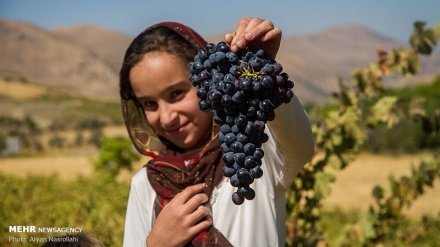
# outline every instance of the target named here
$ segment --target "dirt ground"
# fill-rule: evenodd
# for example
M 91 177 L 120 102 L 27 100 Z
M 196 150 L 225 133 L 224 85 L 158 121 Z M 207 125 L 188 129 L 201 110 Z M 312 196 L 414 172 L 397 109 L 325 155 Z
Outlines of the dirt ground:
M 417 155 L 419 156 L 411 155 L 387 156 L 381 155 L 361 154 L 354 163 L 336 175 L 336 181 L 332 186 L 332 192 L 330 197 L 326 199 L 324 203 L 325 207 L 339 207 L 343 209 L 366 209 L 373 204 L 372 190 L 375 185 L 381 185 L 385 190 L 389 191 L 389 186 L 388 179 L 391 174 L 396 178 L 406 175 L 410 175 L 410 167 L 413 166 L 417 167 L 421 161 L 421 157 L 426 158 L 430 154 Z M 410 216 L 417 216 L 421 214 L 428 214 L 437 215 L 440 211 L 440 184 L 437 180 L 433 187 L 426 190 L 424 194 L 415 201 L 411 207 L 405 212 Z
M 371 192 L 374 185 L 379 184 L 388 190 L 388 178 L 391 174 L 398 178 L 405 174 L 409 174 L 411 165 L 418 165 L 420 160 L 420 156 L 409 155 L 391 156 L 365 154 L 361 154 L 351 165 L 341 172 L 337 173 L 337 180 L 332 186 L 332 195 L 324 201 L 324 207 L 330 208 L 335 207 L 339 207 L 343 209 L 366 209 L 373 203 Z M 87 176 L 93 172 L 92 161 L 97 155 L 96 151 L 84 149 L 73 152 L 60 152 L 49 155 L 30 157 L 22 157 L 0 158 L 0 172 L 6 174 L 22 177 L 30 175 L 44 175 L 57 174 L 64 179 L 72 179 L 80 175 Z M 437 215 L 440 211 L 440 183 L 437 182 L 433 189 L 428 189 L 424 195 L 417 200 L 406 213 L 411 216 L 416 216 L 426 213 Z M 131 177 L 147 160 L 145 158 L 136 164 L 133 172 L 125 172 L 121 174 L 119 180 L 129 181 Z

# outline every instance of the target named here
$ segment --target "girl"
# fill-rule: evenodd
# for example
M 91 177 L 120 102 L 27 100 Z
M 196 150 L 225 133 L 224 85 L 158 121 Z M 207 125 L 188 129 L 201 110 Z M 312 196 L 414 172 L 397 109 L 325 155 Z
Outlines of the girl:
M 230 185 L 229 179 L 222 176 L 223 161 L 217 138 L 218 128 L 209 112 L 203 112 L 198 109 L 196 91 L 189 80 L 188 63 L 192 61 L 198 50 L 205 47 L 206 41 L 192 29 L 179 23 L 165 22 L 150 27 L 136 37 L 127 49 L 120 73 L 120 89 L 122 108 L 128 132 L 137 150 L 152 159 L 133 178 L 128 202 L 124 238 L 124 246 L 230 246 L 285 246 L 285 192 L 303 165 L 308 162 L 314 151 L 314 143 L 308 117 L 295 95 L 290 103 L 279 107 L 276 111 L 276 119 L 269 123 L 265 131 L 270 138 L 262 147 L 265 152 L 262 165 L 265 174 L 251 185 L 256 193 L 255 199 L 246 202 L 239 206 L 232 203 L 231 197 L 236 188 Z M 281 42 L 281 30 L 267 20 L 247 17 L 238 21 L 235 35 L 227 34 L 225 39 L 235 53 L 241 49 L 262 48 L 270 57 L 275 58 Z

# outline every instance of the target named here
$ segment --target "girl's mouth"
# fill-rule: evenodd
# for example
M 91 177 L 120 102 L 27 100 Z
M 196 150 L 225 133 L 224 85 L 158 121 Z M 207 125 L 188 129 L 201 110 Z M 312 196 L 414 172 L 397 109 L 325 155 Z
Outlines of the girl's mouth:
M 189 123 L 184 123 L 186 124 L 181 125 L 176 128 L 168 129 L 165 130 L 165 132 L 171 135 L 174 135 L 179 134 L 183 132 L 184 132 L 185 128 L 188 124 Z

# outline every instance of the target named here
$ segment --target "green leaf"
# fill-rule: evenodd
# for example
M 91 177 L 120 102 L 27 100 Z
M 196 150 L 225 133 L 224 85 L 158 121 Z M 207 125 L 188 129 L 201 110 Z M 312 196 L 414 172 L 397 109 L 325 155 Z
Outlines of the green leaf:
M 375 221 L 376 221 L 373 215 L 368 213 L 365 213 L 361 214 L 360 222 L 359 222 L 363 231 L 364 235 L 364 239 L 365 237 L 367 239 L 376 237 L 376 233 L 374 227 Z
M 394 96 L 384 96 L 376 102 L 370 110 L 370 114 L 368 118 L 368 122 L 373 125 L 376 125 L 380 123 L 384 123 L 388 126 L 386 127 L 391 127 L 395 125 L 400 119 L 396 112 L 394 111 L 398 98 Z
M 334 175 L 328 173 L 322 172 L 318 172 L 317 174 L 316 172 L 316 177 L 314 189 L 316 198 L 324 198 L 330 195 L 331 192 L 330 183 L 334 182 L 336 178 Z
M 425 29 L 426 23 L 424 22 L 419 21 L 414 24 L 415 28 L 414 32 L 410 38 L 410 43 L 413 48 L 421 54 L 426 55 L 428 55 L 432 53 L 433 49 L 437 44 L 437 42 L 436 38 L 437 34 L 434 29 Z
M 94 163 L 96 169 L 99 170 L 108 172 L 112 177 L 116 177 L 122 169 L 126 169 L 131 170 L 133 161 L 137 161 L 140 159 L 140 155 L 133 149 L 131 141 L 129 139 L 122 137 L 108 137 L 103 139 L 101 144 L 100 151 L 100 155 Z
M 384 190 L 381 186 L 377 185 L 373 188 L 373 189 L 372 193 L 373 197 L 377 200 L 383 199 L 384 198 L 384 194 L 385 194 Z

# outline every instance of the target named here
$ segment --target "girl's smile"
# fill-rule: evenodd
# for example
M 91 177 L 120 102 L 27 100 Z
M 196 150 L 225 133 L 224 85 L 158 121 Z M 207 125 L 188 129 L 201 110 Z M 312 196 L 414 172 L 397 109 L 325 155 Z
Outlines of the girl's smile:
M 186 149 L 193 149 L 204 145 L 210 140 L 212 117 L 209 112 L 203 112 L 198 109 L 198 103 L 199 99 L 196 94 L 196 88 L 192 86 L 189 80 L 189 72 L 185 63 L 176 56 L 162 52 L 151 52 L 144 55 L 140 62 L 133 67 L 130 72 L 130 80 L 137 99 L 142 104 L 148 121 L 158 135 L 163 137 L 180 147 Z
M 165 129 L 165 132 L 169 133 L 170 135 L 174 135 L 179 134 L 185 132 L 185 127 L 190 124 L 188 123 L 186 123 L 182 125 L 177 127 L 178 128 L 172 129 Z

